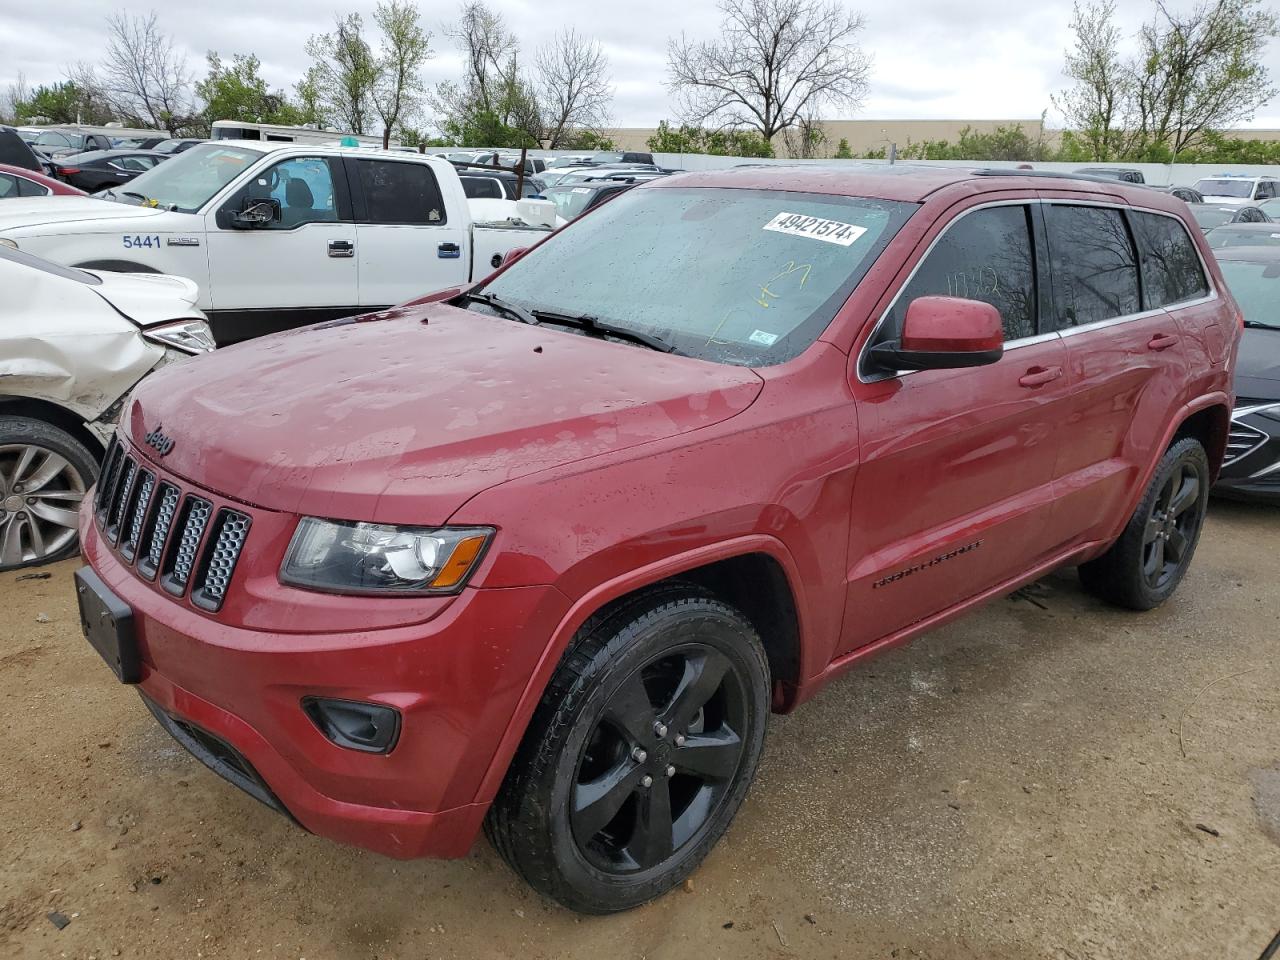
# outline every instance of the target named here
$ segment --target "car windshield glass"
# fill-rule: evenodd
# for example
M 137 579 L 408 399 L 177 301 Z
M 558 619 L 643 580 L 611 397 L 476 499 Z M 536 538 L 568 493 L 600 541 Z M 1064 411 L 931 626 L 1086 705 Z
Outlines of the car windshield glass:
M 1218 248 L 1246 246 L 1273 246 L 1280 245 L 1280 225 L 1258 225 L 1262 229 L 1248 229 L 1251 225 L 1233 226 L 1229 225 L 1210 231 L 1206 238 L 1212 248 Z
M 1250 197 L 1253 187 L 1253 181 L 1227 178 L 1215 178 L 1213 179 L 1201 179 L 1195 184 L 1195 189 L 1207 196 L 1222 196 L 1246 199 Z
M 1191 209 L 1194 218 L 1202 228 L 1212 228 L 1228 223 L 1234 215 L 1235 211 L 1194 205 Z
M 1232 294 L 1241 308 L 1247 322 L 1280 330 L 1280 261 L 1272 261 L 1263 263 L 1240 260 L 1220 260 L 1220 267 Z
M 545 193 L 545 197 L 555 203 L 558 216 L 566 220 L 573 220 L 585 210 L 593 195 L 596 191 L 590 188 L 561 186 L 548 189 Z
M 100 277 L 82 270 L 64 266 L 30 254 L 4 246 L 0 246 L 0 260 L 5 260 L 16 263 L 53 275 L 88 285 L 99 285 L 103 282 Z
M 260 151 L 211 143 L 198 146 L 178 154 L 128 183 L 128 192 L 137 196 L 123 197 L 119 190 L 111 197 L 122 201 L 174 209 L 180 212 L 195 213 L 223 187 L 263 155 Z
M 918 205 L 906 202 L 766 190 L 649 187 L 627 191 L 518 260 L 483 289 L 529 310 L 593 317 L 616 327 L 661 338 L 682 354 L 725 363 L 754 366 L 774 365 L 798 355 L 820 335 L 876 258 Z

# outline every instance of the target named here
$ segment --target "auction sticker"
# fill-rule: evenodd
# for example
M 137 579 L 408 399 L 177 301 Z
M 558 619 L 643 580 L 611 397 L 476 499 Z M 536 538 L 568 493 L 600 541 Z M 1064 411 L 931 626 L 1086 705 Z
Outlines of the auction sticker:
M 766 230 L 815 239 L 848 247 L 867 232 L 867 228 L 843 222 L 786 212 L 781 212 L 762 228 Z

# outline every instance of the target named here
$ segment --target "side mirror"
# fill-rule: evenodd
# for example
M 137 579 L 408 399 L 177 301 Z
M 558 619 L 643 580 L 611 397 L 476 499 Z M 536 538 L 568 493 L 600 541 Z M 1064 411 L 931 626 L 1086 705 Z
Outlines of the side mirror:
M 869 350 L 869 357 L 881 368 L 892 371 L 964 368 L 993 364 L 1003 355 L 1003 328 L 999 313 L 994 306 L 984 302 L 944 296 L 918 297 L 909 304 L 904 320 L 900 339 L 879 344 Z
M 282 220 L 282 209 L 279 200 L 272 198 L 245 198 L 241 210 L 234 213 L 231 218 L 231 225 L 238 227 L 257 227 Z

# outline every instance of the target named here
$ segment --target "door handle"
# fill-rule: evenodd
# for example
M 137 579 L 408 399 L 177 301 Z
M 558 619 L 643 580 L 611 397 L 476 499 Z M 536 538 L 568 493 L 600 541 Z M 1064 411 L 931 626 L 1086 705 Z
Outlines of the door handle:
M 460 258 L 461 254 L 461 248 L 459 244 L 454 242 L 440 242 L 437 247 L 438 253 L 438 258 L 447 259 L 453 259 Z
M 1161 351 L 1173 346 L 1179 341 L 1179 337 L 1175 335 L 1165 334 L 1158 334 L 1148 341 L 1148 348 L 1155 351 Z
M 1062 370 L 1061 366 L 1045 367 L 1036 366 L 1029 369 L 1018 381 L 1020 386 L 1031 388 L 1042 386 L 1051 382 L 1062 376 Z
M 350 258 L 354 256 L 354 242 L 346 240 L 330 240 L 328 243 L 328 256 L 332 258 Z

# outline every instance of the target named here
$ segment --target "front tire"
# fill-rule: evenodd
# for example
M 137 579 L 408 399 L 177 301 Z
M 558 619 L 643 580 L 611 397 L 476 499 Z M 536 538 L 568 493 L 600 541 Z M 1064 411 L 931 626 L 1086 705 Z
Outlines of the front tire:
M 486 822 L 486 835 L 510 866 L 539 892 L 580 913 L 605 914 L 633 908 L 674 888 L 694 870 L 729 826 L 754 776 L 763 747 L 770 692 L 768 666 L 758 634 L 741 613 L 692 585 L 677 585 L 646 592 L 586 622 L 571 645 L 542 698 Z
M 77 547 L 78 511 L 85 493 L 97 477 L 98 461 L 82 442 L 55 425 L 28 417 L 0 416 L 0 571 L 50 562 L 72 555 Z
M 1079 567 L 1079 575 L 1085 588 L 1106 601 L 1134 610 L 1149 610 L 1161 604 L 1173 594 L 1189 567 L 1203 526 L 1210 484 L 1208 458 L 1199 440 L 1185 437 L 1171 445 L 1160 460 L 1149 487 L 1120 537 L 1105 554 Z

